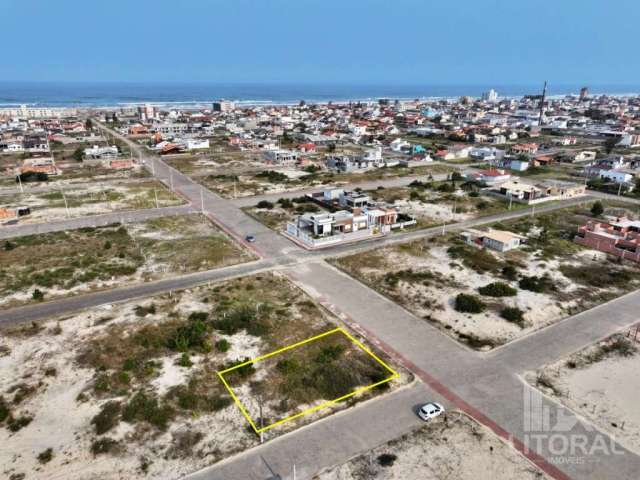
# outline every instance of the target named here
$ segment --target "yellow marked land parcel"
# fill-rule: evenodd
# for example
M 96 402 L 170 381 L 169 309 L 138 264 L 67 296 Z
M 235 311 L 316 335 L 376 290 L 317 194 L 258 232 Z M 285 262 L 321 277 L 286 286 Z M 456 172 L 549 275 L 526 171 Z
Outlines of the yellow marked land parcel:
M 399 374 L 389 366 L 365 346 L 342 327 L 339 327 L 307 339 L 284 347 L 272 352 L 241 363 L 216 373 L 228 391 L 235 403 L 256 433 L 260 433 L 266 431 L 284 423 L 330 406 L 354 396 L 358 394 L 372 389 L 399 377 Z M 239 399 L 225 378 L 225 374 L 248 365 L 254 364 L 267 359 L 326 337 L 334 334 L 340 334 L 345 336 L 349 340 L 358 348 L 365 352 L 387 371 L 390 375 L 382 380 L 369 385 L 358 388 L 351 392 L 338 398 L 324 402 L 312 407 L 277 421 L 261 428 L 258 428 L 255 422 L 248 413 L 247 409 Z

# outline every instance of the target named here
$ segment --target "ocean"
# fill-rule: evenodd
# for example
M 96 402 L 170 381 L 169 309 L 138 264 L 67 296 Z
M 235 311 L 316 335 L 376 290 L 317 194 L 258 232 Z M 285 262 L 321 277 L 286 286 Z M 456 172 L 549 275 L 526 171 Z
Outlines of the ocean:
M 534 85 L 379 85 L 313 84 L 206 84 L 116 83 L 4 82 L 0 81 L 0 107 L 13 107 L 21 105 L 56 107 L 113 107 L 148 103 L 205 106 L 217 99 L 225 99 L 248 104 L 293 104 L 303 100 L 309 103 L 356 101 L 368 101 L 386 98 L 405 100 L 419 98 L 455 98 L 465 95 L 477 97 L 491 88 L 495 89 L 501 97 L 516 97 L 528 94 L 539 94 L 542 89 L 542 83 Z M 591 94 L 600 94 L 635 95 L 640 93 L 640 86 L 620 85 L 596 85 L 589 88 Z M 583 85 L 550 85 L 547 93 L 552 96 L 558 95 L 577 94 Z

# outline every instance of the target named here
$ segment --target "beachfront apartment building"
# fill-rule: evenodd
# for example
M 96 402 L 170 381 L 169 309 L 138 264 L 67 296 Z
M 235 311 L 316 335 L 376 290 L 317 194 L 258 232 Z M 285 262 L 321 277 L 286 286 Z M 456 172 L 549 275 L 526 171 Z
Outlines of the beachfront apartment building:
M 225 100 L 218 100 L 220 101 L 213 102 L 212 105 L 212 110 L 215 112 L 229 112 L 234 110 L 235 108 L 235 103 L 231 101 Z

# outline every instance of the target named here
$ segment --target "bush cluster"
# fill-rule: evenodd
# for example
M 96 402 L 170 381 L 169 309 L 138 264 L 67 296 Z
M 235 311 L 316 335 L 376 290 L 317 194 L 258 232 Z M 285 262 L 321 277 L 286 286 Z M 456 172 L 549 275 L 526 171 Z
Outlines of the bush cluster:
M 479 288 L 478 290 L 481 295 L 495 297 L 500 297 L 513 296 L 517 295 L 517 290 L 509 285 L 505 283 L 501 282 L 494 282 Z
M 460 293 L 456 296 L 455 301 L 455 310 L 459 312 L 476 314 L 485 311 L 486 306 L 477 296 L 469 294 Z

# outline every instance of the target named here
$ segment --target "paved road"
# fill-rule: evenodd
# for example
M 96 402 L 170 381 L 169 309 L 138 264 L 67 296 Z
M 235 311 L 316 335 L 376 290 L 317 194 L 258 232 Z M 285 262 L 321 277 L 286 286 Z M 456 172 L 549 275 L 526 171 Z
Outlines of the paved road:
M 231 236 L 248 247 L 253 249 L 261 256 L 270 257 L 284 255 L 297 251 L 301 248 L 287 240 L 259 222 L 246 214 L 238 207 L 210 191 L 155 156 L 150 155 L 136 143 L 121 135 L 109 130 L 103 125 L 94 120 L 96 126 L 116 136 L 138 154 L 141 160 L 152 175 L 163 182 L 173 191 L 187 200 L 196 208 L 204 212 Z M 259 247 L 245 243 L 244 238 L 250 234 L 256 237 Z
M 324 468 L 350 458 L 393 439 L 420 425 L 420 421 L 408 406 L 417 406 L 426 398 L 439 398 L 422 384 L 418 383 L 385 396 L 328 417 L 298 430 L 293 434 L 281 436 L 256 447 L 236 457 L 186 477 L 189 480 L 260 480 L 275 479 L 278 474 L 282 480 L 292 479 L 293 464 L 296 465 L 297 480 L 308 479 Z
M 390 395 L 292 433 L 201 472 L 195 478 L 266 478 L 280 472 L 286 479 L 292 462 L 298 463 L 299 478 L 308 478 L 320 468 L 344 461 L 353 454 L 373 447 L 413 426 L 411 407 L 425 395 L 439 395 L 448 405 L 467 412 L 505 438 L 511 438 L 515 447 L 555 478 L 637 479 L 640 471 L 640 457 L 622 449 L 619 455 L 587 455 L 582 463 L 552 465 L 556 454 L 548 436 L 533 451 L 523 448 L 529 432 L 524 422 L 531 419 L 525 411 L 524 395 L 531 390 L 518 378 L 525 369 L 532 369 L 636 321 L 632 313 L 640 298 L 631 295 L 607 305 L 605 319 L 598 309 L 564 321 L 486 355 L 465 348 L 435 328 L 358 282 L 320 261 L 326 253 L 301 251 L 276 234 L 243 215 L 238 206 L 211 193 L 156 158 L 144 158 L 154 175 L 211 215 L 235 236 L 257 232 L 266 268 L 274 268 L 267 263 L 274 260 L 281 267 L 292 262 L 296 266 L 287 272 L 296 282 L 356 330 L 362 333 L 415 373 L 434 393 L 410 389 L 406 399 L 399 394 Z M 545 398 L 540 398 L 536 413 L 548 411 L 551 422 L 563 415 L 572 425 L 558 434 L 563 438 L 580 433 L 591 443 L 602 434 L 585 424 L 572 413 Z M 421 232 L 410 232 L 355 246 L 344 245 L 332 250 L 331 254 L 346 254 L 356 250 L 420 236 L 437 234 L 439 228 Z M 491 218 L 481 219 L 450 227 L 456 229 L 530 213 L 517 210 Z M 537 213 L 564 207 L 567 203 L 536 207 Z M 265 471 L 265 463 L 272 467 Z
M 264 258 L 264 262 L 252 262 L 247 264 L 174 277 L 161 281 L 143 285 L 140 290 L 132 285 L 113 290 L 109 290 L 94 294 L 68 298 L 40 304 L 10 309 L 0 310 L 0 325 L 41 320 L 56 315 L 62 315 L 81 308 L 87 308 L 137 298 L 143 295 L 151 295 L 173 290 L 192 287 L 207 281 L 221 281 L 238 276 L 236 270 L 246 275 L 270 269 L 290 267 L 310 261 L 320 261 L 328 258 L 348 255 L 379 247 L 408 241 L 413 239 L 437 236 L 442 234 L 442 226 L 428 229 L 402 232 L 398 232 L 366 241 L 342 245 L 323 250 L 309 251 L 302 250 L 288 251 L 281 255 Z M 521 209 L 445 226 L 447 232 L 458 231 L 475 226 L 533 214 L 533 209 Z M 550 211 L 587 201 L 583 198 L 547 205 L 543 208 L 536 208 L 537 212 Z M 171 211 L 175 209 L 183 209 L 190 212 L 195 211 L 191 206 L 170 207 Z M 121 220 L 105 218 L 104 225 Z M 166 209 L 159 209 L 158 216 L 167 215 Z M 87 217 L 76 221 L 86 221 L 100 217 Z M 43 232 L 22 232 L 20 235 Z M 58 229 L 74 228 L 67 225 Z M 125 221 L 141 221 L 132 219 L 125 218 Z M 94 226 L 93 223 L 80 226 Z M 154 211 L 142 211 L 150 214 Z M 45 227 L 54 226 L 46 223 Z
M 497 353 L 485 355 L 467 349 L 424 321 L 415 317 L 394 303 L 325 263 L 299 265 L 291 274 L 303 288 L 355 324 L 356 330 L 361 328 L 367 337 L 380 340 L 403 363 L 420 376 L 422 380 L 446 398 L 446 403 L 469 413 L 480 420 L 499 434 L 510 434 L 522 442 L 526 441 L 524 402 L 525 386 L 518 377 L 526 370 L 537 368 L 551 360 L 564 356 L 621 328 L 638 322 L 634 313 L 640 300 L 640 291 L 606 305 L 566 320 L 503 348 Z M 640 469 L 640 457 L 617 446 L 624 453 L 620 455 L 594 455 L 585 457 L 586 464 L 558 465 L 561 472 L 572 478 L 616 478 L 637 480 Z M 593 445 L 600 432 L 590 428 L 571 412 L 546 399 L 541 399 L 542 406 L 546 406 L 553 415 L 560 411 L 575 424 L 569 431 L 557 433 L 567 439 L 571 435 L 585 435 Z M 546 458 L 554 458 L 554 446 L 546 443 L 557 439 L 547 438 L 542 443 L 539 453 Z
M 123 211 L 99 215 L 87 216 L 41 223 L 17 225 L 8 225 L 0 226 L 0 239 L 29 235 L 76 229 L 86 227 L 91 227 L 102 226 L 120 222 L 121 223 L 127 223 L 140 222 L 152 219 L 166 216 L 190 214 L 197 211 L 189 205 L 183 205 L 181 206 Z
M 161 280 L 81 295 L 0 311 L 0 325 L 7 326 L 49 318 L 53 318 L 76 311 L 97 306 L 130 300 L 175 290 L 185 289 L 211 281 L 219 281 L 252 274 L 277 267 L 277 260 L 259 260 L 217 269 L 169 278 Z

